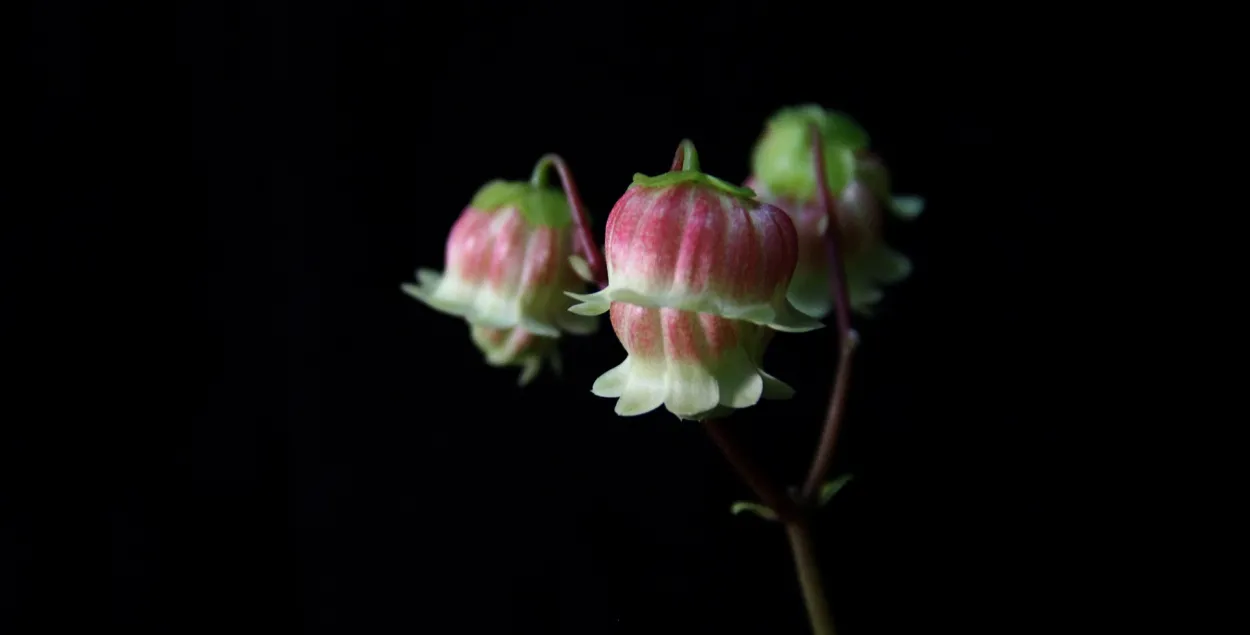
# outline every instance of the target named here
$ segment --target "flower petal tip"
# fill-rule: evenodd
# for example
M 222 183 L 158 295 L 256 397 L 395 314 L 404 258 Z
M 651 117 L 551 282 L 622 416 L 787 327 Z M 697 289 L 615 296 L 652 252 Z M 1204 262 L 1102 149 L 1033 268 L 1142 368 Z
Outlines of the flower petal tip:
M 824 324 L 817 319 L 799 310 L 788 299 L 783 306 L 783 310 L 778 312 L 770 322 L 759 322 L 778 331 L 792 333 L 804 333 L 824 328 Z
M 409 283 L 402 283 L 400 286 L 402 292 L 409 296 L 419 300 L 423 300 L 423 290 L 417 285 Z
M 569 307 L 568 311 L 577 315 L 590 316 L 594 316 L 601 315 L 609 311 L 611 301 L 608 289 L 603 290 L 592 294 L 579 294 L 567 291 L 563 292 L 569 297 L 579 301 L 579 303 Z
M 577 255 L 571 255 L 568 259 L 569 264 L 577 276 L 585 282 L 593 282 L 594 278 L 593 274 L 587 261 L 583 258 Z
M 759 371 L 762 381 L 762 391 L 761 398 L 771 400 L 787 400 L 792 398 L 796 392 L 795 389 L 788 384 L 761 370 Z
M 533 357 L 525 361 L 522 367 L 522 371 L 518 377 L 517 384 L 520 387 L 524 387 L 531 383 L 537 376 L 541 370 L 542 362 L 540 357 Z
M 522 318 L 519 325 L 526 330 L 537 335 L 554 339 L 559 339 L 561 336 L 561 331 L 556 326 L 536 321 L 536 320 Z
M 919 196 L 893 196 L 891 202 L 891 209 L 898 218 L 905 220 L 912 220 L 919 216 L 923 211 L 925 207 L 925 199 Z

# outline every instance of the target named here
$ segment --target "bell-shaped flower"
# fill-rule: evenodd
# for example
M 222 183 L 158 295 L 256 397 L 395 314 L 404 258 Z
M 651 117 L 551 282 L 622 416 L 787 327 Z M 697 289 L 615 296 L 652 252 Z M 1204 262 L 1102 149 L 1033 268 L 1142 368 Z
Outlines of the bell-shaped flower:
M 598 315 L 608 311 L 612 303 L 622 302 L 642 307 L 671 309 L 741 320 L 783 331 L 800 332 L 819 328 L 822 324 L 798 311 L 785 297 L 799 254 L 794 225 L 784 211 L 755 199 L 753 192 L 700 172 L 693 146 L 685 141 L 682 168 L 654 177 L 635 175 L 632 184 L 614 206 L 607 221 L 604 249 L 609 286 L 592 295 L 568 294 L 581 302 L 570 310 L 583 315 Z
M 681 419 L 716 418 L 759 403 L 760 398 L 783 399 L 792 396 L 794 390 L 761 369 L 762 358 L 775 330 L 802 331 L 818 328 L 820 323 L 799 313 L 784 298 L 797 258 L 797 241 L 793 224 L 783 210 L 755 201 L 753 191 L 733 186 L 698 171 L 697 155 L 691 142 L 684 140 L 671 172 L 658 177 L 635 176 L 634 184 L 616 205 L 607 222 L 605 252 L 608 285 L 596 295 L 572 295 L 583 302 L 569 310 L 592 315 L 608 311 L 614 331 L 628 355 L 624 361 L 598 378 L 591 389 L 595 395 L 617 399 L 615 413 L 624 416 L 640 415 L 663 406 Z
M 470 325 L 471 337 L 473 342 L 483 354 L 488 365 L 496 367 L 516 366 L 522 369 L 517 385 L 525 386 L 535 378 L 543 367 L 545 361 L 558 375 L 561 371 L 561 360 L 556 346 L 557 340 L 552 338 L 540 336 L 519 327 L 508 329 L 496 329 L 480 326 Z
M 803 313 L 821 319 L 833 310 L 826 234 L 830 219 L 819 202 L 811 130 L 813 124 L 821 131 L 826 168 L 824 173 L 834 198 L 840 236 L 839 252 L 843 260 L 851 309 L 866 315 L 882 296 L 881 287 L 904 280 L 912 270 L 909 258 L 887 246 L 883 240 L 886 208 L 902 219 L 912 219 L 923 210 L 922 198 L 891 196 L 888 171 L 878 158 L 867 151 L 868 137 L 858 125 L 844 115 L 812 105 L 781 110 L 769 122 L 754 151 L 751 177 L 746 184 L 764 201 L 786 210 L 793 220 L 798 237 L 798 261 L 787 298 Z
M 793 395 L 794 389 L 760 369 L 764 352 L 774 333 L 771 329 L 750 322 L 671 308 L 655 308 L 613 301 L 610 308 L 611 325 L 628 355 L 624 361 L 598 378 L 591 389 L 596 396 L 618 398 L 614 412 L 622 416 L 640 415 L 662 406 L 682 419 L 720 418 L 738 409 L 755 405 L 761 398 L 784 399 Z
M 559 189 L 546 187 L 540 177 L 541 162 L 533 182 L 494 181 L 482 187 L 455 223 L 446 242 L 445 270 L 441 273 L 426 269 L 417 270 L 417 284 L 403 284 L 403 291 L 439 311 L 464 318 L 469 324 L 494 329 L 521 329 L 535 335 L 556 339 L 563 332 L 588 335 L 597 327 L 595 319 L 570 313 L 566 292 L 584 290 L 586 285 L 570 264 L 574 244 L 573 227 L 568 201 Z

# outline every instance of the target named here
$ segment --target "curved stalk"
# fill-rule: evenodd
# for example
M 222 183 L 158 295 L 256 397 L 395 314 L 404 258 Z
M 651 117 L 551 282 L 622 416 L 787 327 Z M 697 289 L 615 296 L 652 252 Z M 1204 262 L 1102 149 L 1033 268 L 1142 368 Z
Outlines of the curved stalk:
M 537 186 L 545 185 L 548 167 L 554 167 L 559 177 L 569 205 L 575 230 L 575 252 L 585 259 L 595 281 L 601 288 L 607 286 L 608 282 L 604 259 L 591 231 L 587 213 L 566 162 L 558 154 L 550 153 L 540 158 L 532 174 L 531 183 Z
M 830 266 L 830 283 L 835 305 L 835 317 L 838 329 L 839 359 L 822 434 L 808 474 L 801 491 L 801 500 L 810 503 L 815 499 L 830 467 L 848 392 L 851 361 L 858 337 L 851 327 L 849 300 L 843 259 L 841 230 L 835 203 L 826 178 L 823 139 L 817 126 L 813 124 L 810 130 L 816 174 L 818 200 L 828 219 L 828 228 L 825 242 Z
M 688 139 L 683 139 L 680 143 L 675 155 L 673 161 L 670 171 L 674 172 L 679 171 L 699 171 L 699 165 L 698 153 L 692 141 Z

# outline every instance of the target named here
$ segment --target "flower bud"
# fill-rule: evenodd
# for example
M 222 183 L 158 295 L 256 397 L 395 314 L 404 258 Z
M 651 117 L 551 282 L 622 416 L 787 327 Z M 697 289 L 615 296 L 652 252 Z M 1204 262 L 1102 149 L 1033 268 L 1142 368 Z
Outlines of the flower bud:
M 762 398 L 783 399 L 791 397 L 794 389 L 760 369 L 764 352 L 775 331 L 750 322 L 728 319 L 717 315 L 615 302 L 610 306 L 610 318 L 614 331 L 628 354 L 624 362 L 599 377 L 591 389 L 596 396 L 619 398 L 614 411 L 621 416 L 641 415 L 662 406 L 684 420 L 721 417 L 733 410 L 752 406 Z
M 906 278 L 912 268 L 909 259 L 885 245 L 883 235 L 885 207 L 904 219 L 914 218 L 923 207 L 923 201 L 914 197 L 891 197 L 888 172 L 879 159 L 866 150 L 867 136 L 847 117 L 812 106 L 782 110 L 770 120 L 753 156 L 753 175 L 745 184 L 756 192 L 760 200 L 785 209 L 795 224 L 798 241 L 798 261 L 787 298 L 803 313 L 821 319 L 831 312 L 834 302 L 829 282 L 830 270 L 825 236 L 829 221 L 817 193 L 811 138 L 812 124 L 821 130 L 830 191 L 835 198 L 835 210 L 841 241 L 838 248 L 844 263 L 851 309 L 866 315 L 882 295 L 880 287 Z
M 754 199 L 754 193 L 699 172 L 693 150 L 682 170 L 655 177 L 635 175 L 632 185 L 613 207 L 607 222 L 604 248 L 609 285 L 593 295 L 568 294 L 582 302 L 569 310 L 586 316 L 606 313 L 612 303 L 623 302 L 643 307 L 672 309 L 765 325 L 781 331 L 800 332 L 819 328 L 821 324 L 796 310 L 785 297 L 798 257 L 797 237 L 792 221 L 782 210 Z
M 869 139 L 865 131 L 846 115 L 833 111 L 828 111 L 817 105 L 806 105 L 781 110 L 768 120 L 765 130 L 755 147 L 752 157 L 752 173 L 776 196 L 812 201 L 817 196 L 811 125 L 818 126 L 824 144 L 825 172 L 831 190 L 835 195 L 853 180 L 855 169 L 855 153 L 868 146 Z
M 479 326 L 470 325 L 472 341 L 484 355 L 487 363 L 494 367 L 517 366 L 523 368 L 517 384 L 524 386 L 530 383 L 540 371 L 544 361 L 548 362 L 558 375 L 561 370 L 561 362 L 557 349 L 555 339 L 540 336 L 519 327 L 508 329 L 495 329 Z
M 426 269 L 417 270 L 418 285 L 404 284 L 403 291 L 437 310 L 463 318 L 471 324 L 492 329 L 512 329 L 518 327 L 530 333 L 550 338 L 559 337 L 562 331 L 583 335 L 595 331 L 595 320 L 568 312 L 571 303 L 563 293 L 585 289 L 585 284 L 568 263 L 573 251 L 573 230 L 568 203 L 560 190 L 536 184 L 499 180 L 483 186 L 455 223 L 446 242 L 445 270 L 442 274 Z

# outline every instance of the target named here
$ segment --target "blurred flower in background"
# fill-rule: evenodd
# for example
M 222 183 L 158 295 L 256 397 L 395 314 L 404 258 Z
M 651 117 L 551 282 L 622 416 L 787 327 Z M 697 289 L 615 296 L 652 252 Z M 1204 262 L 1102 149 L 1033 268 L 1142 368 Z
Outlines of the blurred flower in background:
M 402 291 L 438 311 L 465 319 L 471 326 L 472 339 L 492 366 L 522 366 L 521 383 L 528 383 L 537 374 L 544 360 L 557 363 L 555 341 L 564 333 L 583 335 L 593 333 L 597 327 L 596 319 L 568 312 L 571 302 L 564 292 L 585 290 L 586 284 L 568 262 L 573 253 L 573 226 L 568 203 L 562 190 L 545 186 L 537 174 L 533 182 L 495 180 L 483 186 L 453 225 L 446 244 L 444 273 L 423 269 L 417 271 L 417 284 L 402 284 Z
M 851 309 L 866 315 L 882 296 L 882 287 L 905 279 L 911 271 L 910 259 L 887 246 L 883 239 L 886 210 L 907 221 L 921 213 L 925 202 L 918 197 L 893 196 L 888 171 L 881 160 L 868 150 L 869 138 L 860 126 L 845 115 L 813 105 L 781 109 L 767 123 L 752 155 L 752 175 L 745 184 L 755 191 L 760 200 L 778 206 L 792 217 L 798 236 L 798 263 L 787 294 L 790 301 L 805 314 L 818 318 L 826 317 L 834 308 L 829 280 L 830 270 L 825 240 L 829 220 L 819 204 L 810 126 L 816 125 L 824 143 L 825 177 L 836 202 L 835 210 L 841 235 L 840 251 L 845 265 Z

